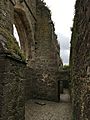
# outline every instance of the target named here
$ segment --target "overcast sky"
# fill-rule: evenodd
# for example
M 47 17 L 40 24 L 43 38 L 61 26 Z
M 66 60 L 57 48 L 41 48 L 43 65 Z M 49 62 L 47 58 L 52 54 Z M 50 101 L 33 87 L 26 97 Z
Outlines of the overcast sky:
M 74 11 L 75 1 L 77 0 L 44 0 L 47 4 L 47 5 L 50 9 L 52 13 L 52 20 L 54 21 L 55 25 L 55 31 L 58 36 L 58 40 L 60 44 L 60 54 L 62 55 L 60 55 L 62 59 L 64 64 L 68 64 L 69 62 L 70 45 L 71 32 L 70 29 L 72 27 L 74 15 Z

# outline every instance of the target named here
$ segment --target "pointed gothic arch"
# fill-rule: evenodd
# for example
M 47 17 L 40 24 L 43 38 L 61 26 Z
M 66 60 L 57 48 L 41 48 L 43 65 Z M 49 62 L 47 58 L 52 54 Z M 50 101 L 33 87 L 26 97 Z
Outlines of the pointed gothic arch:
M 15 25 L 17 29 L 19 35 L 21 47 L 21 49 L 25 55 L 27 60 L 28 60 L 32 59 L 33 55 L 34 43 L 34 39 L 32 30 L 32 26 L 30 22 L 30 20 L 28 20 L 28 18 L 23 7 L 20 5 L 16 5 L 14 8 L 14 19 Z

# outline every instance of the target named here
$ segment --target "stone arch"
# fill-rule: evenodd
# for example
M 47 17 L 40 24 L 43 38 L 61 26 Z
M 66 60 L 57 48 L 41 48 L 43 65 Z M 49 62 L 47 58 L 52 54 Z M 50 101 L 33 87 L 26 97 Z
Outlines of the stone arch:
M 21 5 L 16 5 L 14 8 L 14 22 L 16 23 L 14 23 L 17 29 L 19 36 L 20 40 L 21 48 L 26 57 L 26 60 L 28 60 L 32 59 L 33 55 L 32 47 L 34 46 L 34 41 L 33 36 L 32 27 L 29 21 L 31 20 L 28 20 L 26 13 L 24 9 Z

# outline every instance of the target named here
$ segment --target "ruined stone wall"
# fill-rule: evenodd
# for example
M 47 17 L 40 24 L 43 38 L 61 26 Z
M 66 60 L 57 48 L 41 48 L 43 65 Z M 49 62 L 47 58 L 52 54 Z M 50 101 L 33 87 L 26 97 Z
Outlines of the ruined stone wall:
M 25 73 L 25 101 L 35 98 L 35 92 L 37 88 L 36 85 L 37 77 L 37 73 L 36 75 L 37 71 L 34 71 L 36 70 L 29 67 L 26 67 L 24 73 L 25 71 L 24 75 Z
M 59 46 L 57 42 L 57 36 L 55 35 L 53 22 L 52 22 L 51 18 L 51 14 L 49 9 L 47 8 L 43 2 L 39 1 L 37 3 L 37 16 L 36 31 L 35 47 L 35 51 L 36 55 L 35 53 L 36 57 L 35 55 L 36 61 L 36 68 L 47 69 L 52 71 L 53 70 L 57 70 L 58 66 L 57 61 L 58 58 L 57 55 L 60 55 L 59 50 L 60 50 Z
M 36 76 L 37 74 L 37 79 L 35 83 L 36 87 L 35 91 L 34 92 L 34 98 L 37 98 L 51 100 L 58 101 L 58 93 L 57 74 L 59 67 L 59 63 L 57 62 L 61 59 L 57 56 L 61 55 L 59 53 L 60 48 L 57 42 L 57 38 L 54 31 L 54 27 L 53 23 L 51 19 L 51 15 L 50 11 L 45 5 L 45 3 L 44 3 L 39 0 L 38 0 L 36 5 L 36 15 L 37 19 L 35 33 L 36 31 L 35 38 L 36 36 L 35 43 L 35 70 L 37 71 Z
M 14 14 L 13 13 L 14 10 L 12 5 L 10 1 L 7 2 L 7 1 L 0 0 L 0 26 L 2 26 L 6 28 L 11 32 L 12 32 L 12 28 L 13 18 Z
M 33 63 L 35 61 L 34 57 L 35 58 L 34 56 L 35 52 L 35 33 L 36 17 L 36 0 L 24 0 L 21 2 L 18 0 L 18 1 L 16 0 L 14 7 L 14 22 L 15 20 L 14 24 L 15 24 L 19 35 L 21 46 L 21 48 L 26 57 L 29 66 L 34 66 Z
M 10 58 L 8 58 L 2 54 L 2 56 L 0 53 L 0 120 L 9 120 L 7 119 L 16 120 L 14 119 L 20 120 L 24 120 L 25 118 L 24 119 L 25 109 L 25 92 L 24 88 L 25 89 L 24 85 L 25 83 L 25 79 L 23 75 L 24 75 L 24 71 L 23 71 L 25 66 L 24 64 L 19 62 L 18 60 L 14 60 Z
M 58 80 L 66 81 L 70 81 L 70 70 L 69 69 L 67 70 L 63 70 L 63 69 L 59 71 L 59 75 Z
M 25 106 L 25 92 L 24 87 L 25 89 L 25 83 L 24 85 L 25 80 L 24 73 L 25 63 L 23 63 L 25 60 L 24 56 L 21 51 L 13 35 L 12 36 L 13 32 L 14 14 L 14 9 L 13 4 L 9 1 L 3 1 L 1 0 L 0 3 L 0 120 L 6 120 L 10 119 L 15 120 L 15 119 L 20 120 L 20 119 L 24 120 Z
M 72 92 L 71 97 L 72 95 L 73 114 L 73 120 L 89 120 L 90 118 L 90 1 L 88 0 L 78 0 L 76 1 L 75 10 L 75 15 L 74 22 L 72 30 L 71 48 L 70 62 L 71 72 L 71 80 Z
M 57 78 L 59 66 L 61 65 L 61 60 L 59 56 L 59 52 L 60 48 L 58 44 L 56 34 L 55 36 L 53 21 L 52 23 L 51 17 L 50 10 L 46 7 L 44 3 L 39 0 L 11 0 L 5 1 L 7 0 L 1 0 L 0 3 L 0 120 L 9 120 L 7 119 L 16 120 L 24 120 L 25 100 L 29 100 L 31 98 L 37 98 L 51 100 L 58 101 L 58 90 L 57 86 L 58 86 Z M 13 25 L 14 23 L 16 27 L 20 38 L 21 47 L 20 49 L 13 35 Z M 27 60 L 27 66 L 26 64 L 25 60 L 26 62 Z
M 6 29 L 2 27 L 0 27 L 0 120 L 5 120 L 12 119 L 12 120 L 16 119 L 20 119 L 24 120 L 25 106 L 25 83 L 24 70 L 25 66 L 26 66 L 24 61 L 25 61 L 24 57 L 15 39 L 10 32 Z

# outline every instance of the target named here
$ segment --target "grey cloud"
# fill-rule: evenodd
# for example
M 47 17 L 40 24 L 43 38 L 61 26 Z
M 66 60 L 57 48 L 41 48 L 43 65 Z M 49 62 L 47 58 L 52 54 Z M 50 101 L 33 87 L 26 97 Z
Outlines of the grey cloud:
M 67 37 L 59 33 L 58 34 L 58 42 L 59 40 L 61 50 L 69 50 L 70 48 L 70 39 Z
M 68 50 L 61 50 L 60 53 L 60 55 L 63 61 L 63 64 L 69 64 L 69 55 L 70 51 Z
M 69 64 L 69 60 L 70 50 L 70 39 L 67 37 L 59 33 L 58 34 L 58 41 L 60 44 L 60 55 L 63 61 L 64 66 L 65 64 Z

